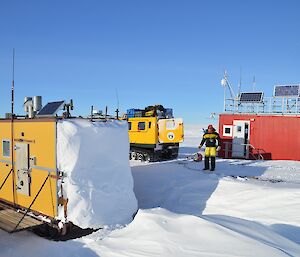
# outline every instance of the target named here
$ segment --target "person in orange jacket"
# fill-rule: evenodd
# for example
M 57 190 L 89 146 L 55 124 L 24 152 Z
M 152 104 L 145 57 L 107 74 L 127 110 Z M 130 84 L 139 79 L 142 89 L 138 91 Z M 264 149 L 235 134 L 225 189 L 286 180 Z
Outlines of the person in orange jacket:
M 215 169 L 216 156 L 216 152 L 220 150 L 220 140 L 219 135 L 216 131 L 214 127 L 211 125 L 209 125 L 207 130 L 206 130 L 199 147 L 200 148 L 205 144 L 206 146 L 205 151 L 204 166 L 203 170 L 207 170 L 214 171 Z M 211 167 L 209 167 L 210 165 L 211 163 Z

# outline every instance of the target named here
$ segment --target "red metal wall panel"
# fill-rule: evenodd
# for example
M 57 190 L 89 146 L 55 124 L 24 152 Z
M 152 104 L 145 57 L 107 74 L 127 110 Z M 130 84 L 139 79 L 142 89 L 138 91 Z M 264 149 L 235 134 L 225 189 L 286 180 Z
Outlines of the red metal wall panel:
M 261 149 L 265 154 L 265 159 L 282 160 L 300 160 L 300 116 L 290 116 L 284 115 L 280 116 L 260 115 L 227 114 L 221 114 L 219 118 L 219 130 L 222 141 L 227 141 L 232 139 L 222 136 L 223 129 L 223 125 L 232 125 L 234 120 L 250 120 L 250 144 L 257 148 Z M 224 157 L 224 151 L 220 151 L 220 156 Z

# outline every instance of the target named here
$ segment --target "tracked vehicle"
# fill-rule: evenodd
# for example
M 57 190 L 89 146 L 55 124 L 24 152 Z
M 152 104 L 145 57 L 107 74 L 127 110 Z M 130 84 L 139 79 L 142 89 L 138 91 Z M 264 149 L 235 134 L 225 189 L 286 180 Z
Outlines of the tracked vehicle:
M 153 161 L 168 160 L 177 158 L 179 149 L 179 145 L 184 139 L 184 130 L 182 118 L 174 118 L 172 109 L 166 109 L 160 105 L 149 106 L 142 110 L 138 109 L 129 109 L 127 112 L 127 116 L 129 129 L 130 149 L 130 159 L 153 162 Z

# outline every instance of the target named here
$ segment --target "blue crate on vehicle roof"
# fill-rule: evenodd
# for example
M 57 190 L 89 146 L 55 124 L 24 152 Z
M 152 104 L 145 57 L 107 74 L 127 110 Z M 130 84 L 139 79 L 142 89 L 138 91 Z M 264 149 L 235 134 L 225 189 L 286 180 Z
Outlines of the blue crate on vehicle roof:
M 166 108 L 165 110 L 165 114 L 166 118 L 173 118 L 174 117 L 173 114 L 173 109 L 171 108 Z
M 127 112 L 127 114 L 134 114 L 135 113 L 135 109 L 128 109 Z
M 132 108 L 127 110 L 127 114 L 133 114 L 137 112 L 144 111 L 140 109 L 136 109 Z

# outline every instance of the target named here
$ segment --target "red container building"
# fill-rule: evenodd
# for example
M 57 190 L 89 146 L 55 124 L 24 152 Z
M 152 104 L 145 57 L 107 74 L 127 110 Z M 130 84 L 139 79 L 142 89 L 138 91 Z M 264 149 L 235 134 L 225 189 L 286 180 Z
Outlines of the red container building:
M 241 93 L 235 98 L 227 99 L 224 96 L 224 113 L 219 115 L 219 131 L 222 147 L 219 156 L 225 158 L 260 159 L 271 160 L 296 160 L 300 162 L 300 85 L 285 85 L 283 86 L 275 86 L 274 97 L 264 98 L 262 92 L 252 93 Z
M 280 160 L 296 160 L 300 161 L 300 116 L 292 115 L 274 115 L 252 114 L 229 114 L 225 113 L 219 115 L 219 131 L 222 144 L 222 149 L 218 155 L 225 158 L 265 159 Z

